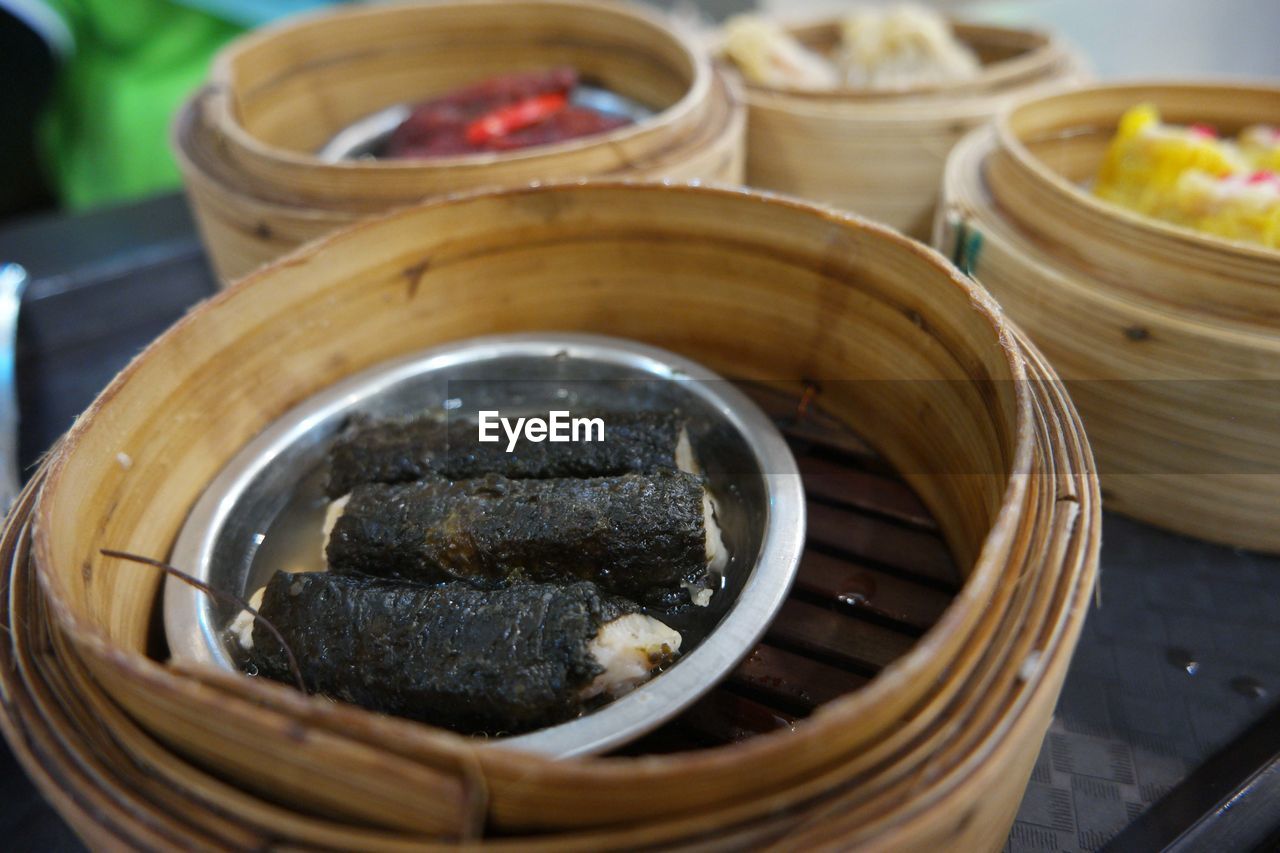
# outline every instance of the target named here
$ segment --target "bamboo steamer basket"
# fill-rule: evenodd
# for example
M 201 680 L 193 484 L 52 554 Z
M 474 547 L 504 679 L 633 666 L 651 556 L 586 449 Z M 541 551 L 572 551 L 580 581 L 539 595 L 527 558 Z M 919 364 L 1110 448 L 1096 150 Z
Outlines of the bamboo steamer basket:
M 744 166 L 745 107 L 730 83 L 690 39 L 644 8 L 597 0 L 468 0 L 342 9 L 304 17 L 240 37 L 215 56 L 208 84 L 185 105 L 174 126 L 174 144 L 192 207 L 216 271 L 225 282 L 300 244 L 367 215 L 428 198 L 479 188 L 588 177 L 700 180 L 741 183 Z M 654 117 L 608 133 L 515 152 L 409 160 L 323 162 L 314 153 L 335 134 L 359 118 L 395 104 L 415 103 L 494 74 L 568 64 L 614 91 L 655 108 Z
M 1087 607 L 1097 569 L 1099 503 L 1091 456 L 1074 412 L 1046 365 L 981 290 L 930 251 L 885 229 L 846 215 L 764 195 L 682 186 L 596 183 L 511 190 L 430 203 L 361 224 L 272 264 L 196 309 L 129 366 L 96 401 L 41 470 L 38 501 L 28 490 L 0 540 L 12 604 L 4 649 L 7 734 L 42 786 L 87 839 L 245 845 L 247 840 L 381 850 L 473 840 L 545 850 L 592 850 L 644 846 L 740 848 L 795 841 L 925 849 L 946 842 L 994 850 L 1002 843 L 1034 762 Z M 938 624 L 877 677 L 789 730 L 727 746 L 674 755 L 555 760 L 490 748 L 440 730 L 302 696 L 288 688 L 220 671 L 164 665 L 149 633 L 161 578 L 151 569 L 101 557 L 101 547 L 167 555 L 188 509 L 221 465 L 266 424 L 320 388 L 386 358 L 477 333 L 573 329 L 626 336 L 676 350 L 730 376 L 796 388 L 818 381 L 830 412 L 854 426 L 905 475 L 931 509 L 968 579 Z
M 1093 197 L 1083 186 L 1096 172 L 1121 113 L 1138 102 L 1153 102 L 1170 122 L 1211 122 L 1231 134 L 1249 123 L 1280 123 L 1280 89 L 1241 84 L 1113 84 L 1029 100 L 1006 113 L 992 129 L 976 131 L 957 147 L 948 164 L 934 244 L 952 254 L 985 285 L 1054 362 L 1087 423 L 1111 508 L 1151 523 L 1216 542 L 1272 552 L 1280 551 L 1275 507 L 1280 500 L 1280 396 L 1280 252 L 1219 239 L 1134 214 Z
M 848 88 L 820 92 L 744 84 L 748 108 L 746 183 L 839 206 L 887 224 L 922 240 L 929 236 L 947 152 L 967 131 L 990 120 L 1000 108 L 1018 97 L 1086 79 L 1084 64 L 1062 41 L 1042 33 L 997 27 L 955 24 L 955 35 L 976 52 L 984 66 L 977 78 L 948 85 L 895 92 L 875 92 Z M 804 44 L 825 52 L 835 49 L 839 39 L 839 19 L 834 19 L 788 28 Z

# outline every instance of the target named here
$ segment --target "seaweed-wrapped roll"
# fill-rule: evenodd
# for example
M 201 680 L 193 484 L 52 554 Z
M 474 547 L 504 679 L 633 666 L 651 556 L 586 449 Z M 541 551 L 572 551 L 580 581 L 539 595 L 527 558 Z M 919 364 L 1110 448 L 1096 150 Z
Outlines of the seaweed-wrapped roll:
M 371 709 L 469 732 L 514 733 L 560 722 L 575 716 L 586 701 L 601 695 L 616 696 L 635 688 L 679 651 L 681 635 L 654 618 L 634 612 L 634 605 L 605 597 L 591 582 L 568 585 L 522 584 L 487 592 L 457 582 L 432 587 L 358 576 L 322 573 L 277 574 L 254 596 L 253 605 L 286 638 L 309 690 Z M 281 681 L 292 681 L 286 656 L 277 639 L 246 610 L 230 626 L 259 674 Z
M 371 484 L 357 487 L 346 501 L 335 501 L 326 553 L 331 570 L 342 573 L 359 573 L 424 582 L 462 580 L 482 588 L 495 588 L 515 579 L 564 582 L 590 579 L 604 589 L 653 606 L 668 607 L 693 600 L 704 605 L 710 595 L 711 575 L 722 572 L 726 557 L 709 495 L 699 477 L 681 471 L 586 479 L 513 480 L 494 475 L 463 481 L 430 480 L 400 485 Z
M 403 421 L 354 422 L 339 438 L 330 452 L 327 494 L 335 499 L 361 484 L 408 482 L 433 477 L 467 479 L 494 473 L 514 479 L 539 478 L 594 477 L 666 470 L 695 471 L 695 462 L 683 420 L 673 412 L 599 413 L 604 425 L 603 440 L 559 442 L 522 442 L 508 453 L 506 439 L 493 443 L 479 441 L 477 421 L 425 416 Z

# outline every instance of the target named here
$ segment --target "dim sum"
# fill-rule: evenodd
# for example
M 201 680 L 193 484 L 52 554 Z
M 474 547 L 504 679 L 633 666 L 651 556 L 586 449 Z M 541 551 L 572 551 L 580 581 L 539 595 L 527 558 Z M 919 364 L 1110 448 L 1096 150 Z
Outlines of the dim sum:
M 710 496 L 699 477 L 683 472 L 665 472 L 585 479 L 514 480 L 494 475 L 463 481 L 427 480 L 411 484 L 361 486 L 332 505 L 326 555 L 333 572 L 360 573 L 427 583 L 461 579 L 479 588 L 494 588 L 518 579 L 546 582 L 594 581 L 603 589 L 652 606 L 668 607 L 690 601 L 705 605 L 728 560 Z
M 656 619 L 636 612 L 634 604 L 608 597 L 588 581 L 568 585 L 518 584 L 495 590 L 479 590 L 462 582 L 431 586 L 323 572 L 275 575 L 250 603 L 279 631 L 295 656 L 308 690 L 370 709 L 470 732 L 515 733 L 561 722 L 576 715 L 589 700 L 622 695 L 640 684 L 677 655 L 681 644 L 680 634 Z M 258 675 L 290 682 L 289 664 L 279 641 L 246 609 L 230 627 Z
M 327 494 L 332 498 L 341 497 L 360 484 L 410 482 L 434 476 L 450 479 L 470 479 L 492 473 L 515 479 L 613 476 L 633 472 L 650 473 L 663 470 L 697 471 L 683 419 L 672 413 L 642 412 L 625 414 L 599 414 L 605 425 L 603 441 L 522 443 L 508 453 L 505 440 L 495 443 L 479 442 L 476 420 L 423 417 L 402 421 L 356 422 L 341 435 L 330 452 Z

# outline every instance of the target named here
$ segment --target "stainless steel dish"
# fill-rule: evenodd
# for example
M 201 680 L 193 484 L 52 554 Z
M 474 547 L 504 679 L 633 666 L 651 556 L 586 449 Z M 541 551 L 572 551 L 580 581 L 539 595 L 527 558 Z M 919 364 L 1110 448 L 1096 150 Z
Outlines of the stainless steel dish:
M 447 345 L 379 365 L 343 381 L 293 409 L 243 448 L 214 480 L 195 505 L 174 546 L 172 564 L 218 588 L 244 596 L 280 568 L 321 570 L 322 467 L 331 441 L 349 415 L 398 416 L 435 408 L 466 416 L 482 408 L 512 413 L 567 409 L 571 411 L 678 408 L 687 418 L 691 443 L 717 500 L 723 537 L 731 554 L 724 585 L 699 620 L 706 635 L 669 669 L 635 691 L 570 722 L 489 743 L 561 757 L 600 752 L 640 736 L 680 713 L 726 675 L 757 643 L 789 592 L 800 560 L 805 530 L 805 503 L 798 469 L 784 439 L 762 411 L 729 383 L 699 365 L 664 350 L 614 338 L 573 334 L 528 334 L 478 338 Z M 170 650 L 175 659 L 235 668 L 225 633 L 233 612 L 187 585 L 170 579 L 165 588 L 164 617 Z
M 322 160 L 330 163 L 353 159 L 374 159 L 391 134 L 412 112 L 410 105 L 396 104 L 357 120 L 333 136 L 316 154 Z M 652 116 L 654 111 L 631 99 L 600 87 L 583 84 L 574 89 L 571 98 L 573 104 L 608 114 L 628 118 L 637 123 Z

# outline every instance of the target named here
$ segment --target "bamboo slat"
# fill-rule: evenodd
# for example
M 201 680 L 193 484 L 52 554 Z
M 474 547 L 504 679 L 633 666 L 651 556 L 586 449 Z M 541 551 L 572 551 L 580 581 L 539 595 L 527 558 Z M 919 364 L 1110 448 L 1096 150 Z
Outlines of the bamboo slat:
M 1138 216 L 1095 199 L 1080 184 L 1095 171 L 1116 121 L 1127 107 L 1144 100 L 1156 103 L 1173 122 L 1213 122 L 1229 133 L 1248 123 L 1280 121 L 1280 90 L 1245 86 L 1196 84 L 1129 84 L 1102 86 L 1024 103 L 1005 115 L 994 130 L 976 131 L 955 149 L 948 166 L 934 243 L 970 269 L 1049 356 L 1082 413 L 1101 466 L 1110 508 L 1149 522 L 1212 541 L 1267 551 L 1280 551 L 1280 529 L 1274 521 L 1280 488 L 1280 252 L 1230 242 Z
M 1097 571 L 1098 494 L 1088 446 L 1055 378 L 984 293 L 933 253 L 882 227 L 820 208 L 743 192 L 663 185 L 588 184 L 513 190 L 427 204 L 367 222 L 275 263 L 197 308 L 128 367 L 83 416 L 45 468 L 39 501 L 16 511 L 0 544 L 17 549 L 10 571 L 41 603 L 33 623 L 10 628 L 15 647 L 35 628 L 49 634 L 86 704 L 112 708 L 81 733 L 57 719 L 58 702 L 35 714 L 5 708 L 10 738 L 59 737 L 67 761 L 37 771 L 82 833 L 95 842 L 119 838 L 142 846 L 268 832 L 282 845 L 314 844 L 332 830 L 333 846 L 386 850 L 443 846 L 482 832 L 487 846 L 555 850 L 740 847 L 823 838 L 926 849 L 946 834 L 994 848 L 1007 830 L 1052 709 Z M 204 484 L 243 443 L 300 399 L 370 364 L 436 343 L 487 332 L 570 328 L 627 336 L 673 349 L 737 379 L 761 381 L 797 402 L 819 386 L 821 412 L 787 432 L 823 452 L 878 453 L 908 480 L 924 509 L 891 488 L 885 500 L 823 501 L 867 530 L 885 530 L 874 506 L 897 512 L 896 529 L 944 538 L 963 582 L 957 587 L 922 543 L 909 546 L 924 560 L 899 569 L 892 553 L 869 554 L 881 569 L 953 599 L 949 605 L 835 616 L 806 592 L 774 626 L 773 662 L 822 646 L 814 665 L 835 669 L 850 692 L 770 705 L 768 658 L 739 674 L 690 718 L 681 743 L 710 738 L 719 745 L 666 753 L 555 761 L 477 745 L 462 736 L 300 695 L 288 687 L 217 671 L 174 667 L 152 657 L 147 637 L 160 579 L 152 570 L 100 557 L 102 547 L 163 556 Z M 89 778 L 70 767 L 104 738 L 132 757 Z M 847 425 L 866 441 L 821 439 L 827 421 Z M 158 772 L 177 801 L 137 781 Z M 37 670 L 23 691 L 0 669 L 0 683 L 23 696 L 41 681 Z M 862 547 L 857 536 L 831 544 L 841 554 Z M 27 524 L 34 530 L 29 554 L 20 547 Z
M 306 241 L 368 215 L 425 199 L 478 188 L 590 177 L 700 180 L 740 183 L 744 166 L 745 109 L 732 85 L 693 42 L 658 15 L 641 7 L 598 0 L 465 0 L 461 2 L 390 4 L 322 12 L 266 28 L 235 40 L 216 57 L 207 85 L 186 104 L 175 123 L 173 141 L 193 209 L 216 271 L 227 282 Z M 324 162 L 313 153 L 350 122 L 394 104 L 416 102 L 494 74 L 570 63 L 591 79 L 657 111 L 653 118 L 598 136 L 514 152 L 428 159 Z
M 976 52 L 985 65 L 978 78 L 949 85 L 890 93 L 848 89 L 820 92 L 744 85 L 748 107 L 747 184 L 838 206 L 889 225 L 921 240 L 929 237 L 945 160 L 952 146 L 970 130 L 990 120 L 1004 106 L 1021 97 L 1080 83 L 1088 77 L 1083 61 L 1059 40 L 1041 33 L 996 27 L 958 24 L 955 34 Z M 790 28 L 802 42 L 820 49 L 833 49 L 838 38 L 839 21 L 831 20 Z

